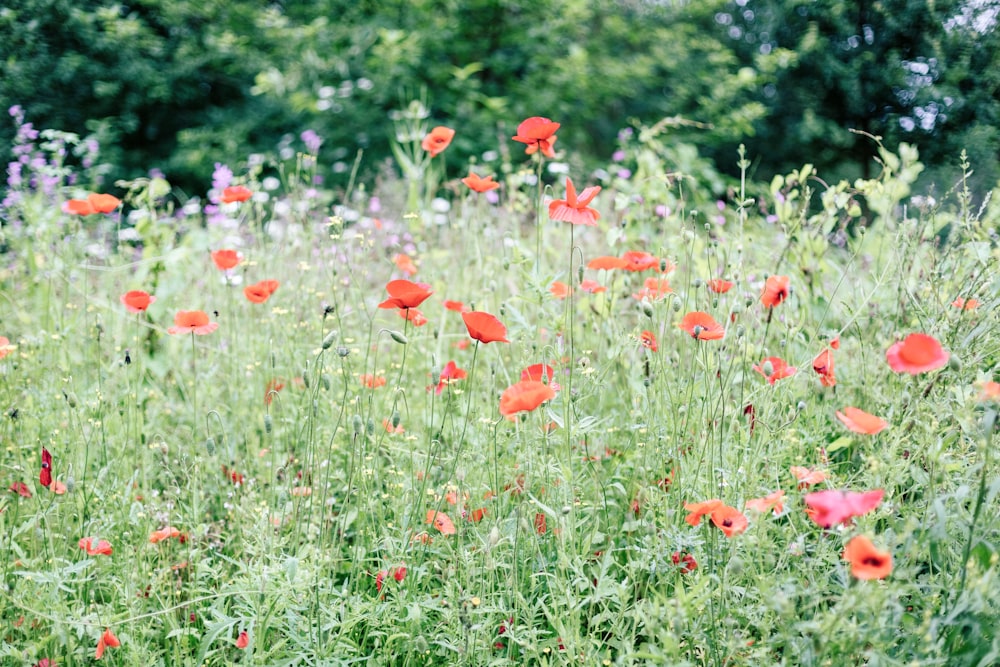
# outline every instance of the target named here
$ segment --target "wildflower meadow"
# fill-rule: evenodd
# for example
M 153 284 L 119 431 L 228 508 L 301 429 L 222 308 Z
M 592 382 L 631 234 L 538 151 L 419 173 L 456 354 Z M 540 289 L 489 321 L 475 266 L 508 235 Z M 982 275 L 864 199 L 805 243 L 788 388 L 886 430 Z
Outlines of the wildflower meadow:
M 157 172 L 130 181 L 102 182 L 98 142 L 66 132 L 36 129 L 16 106 L 9 115 L 18 128 L 0 215 L 0 664 L 33 666 L 124 665 L 941 665 L 1000 665 L 1000 463 L 995 440 L 1000 392 L 998 202 L 972 192 L 965 177 L 926 193 L 912 189 L 924 166 L 914 148 L 868 136 L 880 156 L 871 179 L 834 182 L 808 164 L 788 174 L 750 173 L 753 155 L 733 154 L 741 178 L 709 183 L 698 159 L 672 146 L 669 124 L 625 127 L 604 167 L 584 172 L 559 134 L 573 117 L 510 119 L 516 130 L 458 174 L 443 159 L 464 131 L 444 118 L 415 118 L 393 147 L 395 159 L 373 182 L 328 189 L 321 178 L 316 131 L 295 138 L 293 156 L 257 154 L 205 174 L 203 192 L 180 191 Z

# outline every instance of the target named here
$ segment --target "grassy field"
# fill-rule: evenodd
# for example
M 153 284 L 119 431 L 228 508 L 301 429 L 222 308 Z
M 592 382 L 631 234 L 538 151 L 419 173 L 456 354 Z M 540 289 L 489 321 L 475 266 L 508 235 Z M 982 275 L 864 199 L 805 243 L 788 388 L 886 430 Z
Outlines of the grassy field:
M 621 149 L 598 174 L 571 173 L 571 146 L 548 143 L 547 127 L 536 122 L 471 170 L 500 186 L 443 173 L 433 156 L 448 147 L 447 132 L 398 149 L 402 180 L 389 173 L 374 187 L 331 193 L 315 175 L 315 139 L 280 167 L 256 155 L 234 174 L 220 164 L 199 200 L 153 176 L 119 188 L 96 187 L 93 147 L 64 134 L 20 135 L 22 165 L 9 175 L 0 234 L 1 626 L 4 665 L 293 665 L 1000 665 L 1000 481 L 995 440 L 1000 352 L 996 230 L 1000 207 L 978 201 L 959 181 L 930 194 L 909 191 L 921 166 L 908 147 L 882 151 L 882 174 L 868 182 L 828 184 L 808 167 L 765 183 L 734 182 L 721 199 L 664 137 L 649 129 L 623 133 Z M 124 201 L 91 196 L 111 189 Z

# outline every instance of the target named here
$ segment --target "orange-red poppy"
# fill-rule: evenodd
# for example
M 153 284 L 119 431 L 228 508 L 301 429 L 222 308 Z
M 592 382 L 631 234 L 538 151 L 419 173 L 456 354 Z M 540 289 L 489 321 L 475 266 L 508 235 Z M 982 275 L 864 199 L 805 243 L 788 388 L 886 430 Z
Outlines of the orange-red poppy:
M 718 340 L 723 338 L 725 334 L 724 327 L 713 319 L 708 313 L 700 311 L 693 311 L 685 315 L 677 326 L 687 332 L 691 336 L 697 340 Z
M 551 220 L 568 222 L 575 225 L 596 226 L 600 215 L 595 209 L 589 208 L 590 204 L 602 188 L 598 186 L 589 187 L 583 190 L 578 197 L 571 179 L 566 177 L 566 199 L 557 199 L 550 202 L 549 207 L 549 216 Z
M 138 290 L 133 290 L 126 293 L 120 297 L 120 301 L 130 313 L 139 313 L 145 311 L 150 305 L 156 301 L 156 297 L 151 295 L 144 291 Z
M 172 526 L 168 526 L 150 533 L 149 542 L 155 544 L 171 538 L 178 538 L 178 540 L 182 542 L 186 541 L 186 536 L 178 529 Z
M 470 337 L 483 343 L 500 342 L 510 343 L 506 336 L 506 327 L 494 316 L 488 313 L 479 311 L 461 313 Z
M 443 304 L 446 309 L 452 311 L 461 313 L 464 312 L 468 312 L 468 308 L 463 302 L 452 300 L 445 300 Z
M 223 203 L 245 202 L 251 198 L 253 193 L 245 186 L 238 185 L 226 187 L 221 194 L 220 199 Z
M 372 389 L 386 385 L 386 378 L 382 376 L 374 376 L 376 375 L 366 373 L 361 376 L 361 382 L 363 386 Z
M 814 359 L 812 363 L 813 369 L 820 377 L 821 384 L 824 386 L 832 386 L 836 385 L 836 379 L 834 371 L 834 360 L 831 348 L 824 348 Z
M 607 291 L 606 287 L 602 286 L 596 281 L 590 279 L 586 279 L 580 282 L 580 289 L 591 294 L 595 294 Z
M 825 471 L 821 471 L 801 466 L 790 466 L 790 473 L 799 481 L 798 488 L 803 489 L 822 482 L 828 479 L 828 475 Z
M 655 336 L 653 332 L 644 329 L 640 335 L 639 340 L 643 347 L 653 352 L 658 352 L 658 344 Z
M 866 514 L 876 508 L 881 502 L 884 496 L 884 490 L 878 489 L 866 492 L 859 492 L 835 490 L 826 490 L 807 494 L 804 498 L 808 515 L 815 523 L 824 528 L 828 528 L 845 522 L 852 518 Z
M 87 200 L 96 212 L 101 213 L 110 213 L 116 210 L 122 204 L 121 200 L 114 196 L 107 194 L 93 193 L 88 195 Z
M 483 178 L 470 171 L 467 177 L 462 179 L 462 182 L 472 190 L 478 193 L 483 193 L 500 187 L 500 184 L 493 180 L 494 176 L 490 175 Z
M 975 310 L 982 304 L 975 298 L 966 299 L 962 297 L 958 297 L 950 304 L 954 307 L 965 310 Z
M 211 252 L 211 257 L 216 266 L 221 270 L 226 270 L 231 269 L 238 265 L 242 259 L 242 255 L 238 251 L 231 249 L 221 249 Z
M 888 422 L 876 416 L 854 407 L 845 407 L 843 412 L 836 410 L 836 417 L 850 430 L 856 433 L 871 435 L 877 434 L 888 426 Z
M 985 381 L 979 384 L 980 390 L 978 400 L 983 401 L 1000 401 L 1000 383 L 993 381 Z M 2 344 L 5 339 L 0 338 L 0 348 L 2 348 Z
M 633 298 L 640 300 L 646 298 L 654 302 L 662 299 L 673 292 L 671 287 L 667 278 L 650 277 L 645 279 L 643 288 L 637 292 L 632 294 Z
M 168 333 L 173 334 L 178 334 L 191 333 L 199 335 L 206 335 L 211 333 L 217 329 L 219 323 L 210 321 L 207 314 L 202 311 L 198 310 L 196 311 L 178 311 L 175 316 L 175 326 L 168 327 Z
M 455 134 L 455 130 L 442 126 L 436 126 L 423 139 L 420 146 L 432 156 L 430 157 L 435 157 L 446 149 L 450 144 Z
M 708 281 L 707 284 L 709 290 L 715 293 L 726 293 L 734 286 L 733 282 L 724 279 L 716 278 Z
M 566 283 L 559 281 L 553 281 L 549 288 L 549 292 L 557 299 L 565 299 L 569 295 L 570 289 Z
M 267 382 L 265 389 L 265 399 L 264 397 L 265 404 L 270 405 L 272 401 L 274 394 L 281 391 L 285 387 L 285 383 L 281 379 L 273 378 Z
M 949 354 L 934 337 L 921 333 L 912 333 L 903 340 L 892 345 L 886 352 L 886 359 L 892 370 L 898 373 L 905 372 L 914 375 L 938 369 L 944 366 L 949 361 Z
M 393 261 L 399 270 L 408 275 L 411 276 L 416 274 L 418 270 L 412 259 L 406 253 L 398 253 L 393 257 Z
M 99 539 L 95 537 L 87 537 L 79 539 L 78 544 L 79 548 L 84 549 L 89 556 L 102 555 L 111 556 L 113 552 L 112 546 L 107 540 Z
M 734 507 L 722 505 L 711 512 L 710 517 L 714 525 L 724 532 L 726 537 L 731 537 L 743 533 L 748 526 L 748 522 L 747 517 Z
M 790 294 L 790 280 L 788 276 L 782 276 L 772 275 L 767 278 L 765 284 L 761 297 L 761 303 L 767 308 L 772 308 L 782 303 Z
M 698 526 L 703 516 L 709 515 L 717 509 L 724 506 L 721 500 L 716 499 L 709 500 L 697 503 L 685 503 L 683 508 L 690 513 L 685 517 L 685 521 L 692 526 Z
M 400 317 L 414 324 L 414 326 L 419 327 L 423 326 L 428 323 L 428 320 L 421 311 L 415 308 L 402 308 L 397 311 Z
M 382 424 L 386 431 L 390 434 L 401 434 L 405 432 L 405 428 L 400 424 L 393 426 L 393 420 L 389 418 L 383 418 Z
M 551 158 L 555 157 L 553 146 L 557 139 L 555 133 L 561 125 L 543 117 L 530 117 L 520 123 L 517 129 L 517 133 L 512 140 L 527 144 L 525 153 L 530 155 L 540 150 L 547 157 Z
M 95 214 L 96 211 L 88 200 L 74 199 L 70 199 L 63 203 L 62 208 L 63 212 L 74 215 L 87 216 Z
M 103 656 L 107 648 L 115 648 L 120 646 L 120 641 L 113 633 L 110 628 L 106 628 L 99 639 L 96 649 L 95 655 L 95 659 L 100 660 Z
M 560 387 L 553 382 L 554 372 L 553 367 L 547 364 L 537 363 L 529 366 L 522 370 L 519 380 L 526 381 L 531 380 L 545 382 L 552 386 L 554 390 L 558 391 Z
M 247 631 L 241 631 L 239 634 L 235 644 L 236 648 L 243 650 L 249 646 L 249 639 Z
M 522 380 L 508 387 L 502 394 L 500 400 L 500 414 L 511 419 L 516 414 L 522 412 L 530 412 L 536 409 L 543 403 L 555 397 L 555 390 L 548 384 L 535 380 Z
M 698 566 L 697 562 L 693 555 L 676 551 L 672 554 L 671 559 L 673 564 L 679 566 L 681 573 L 686 574 L 695 570 Z
M 746 509 L 754 510 L 763 514 L 771 510 L 776 517 L 783 512 L 783 502 L 785 495 L 784 490 L 778 490 L 763 497 L 747 500 L 745 504 Z
M 453 535 L 457 532 L 454 524 L 450 518 L 444 513 L 433 510 L 428 510 L 426 517 L 426 523 L 432 524 L 438 531 L 444 535 Z
M 602 256 L 592 259 L 587 265 L 587 269 L 602 270 L 607 270 L 624 269 L 628 264 L 627 260 L 618 257 L 606 256 Z
M 250 302 L 259 304 L 267 301 L 271 294 L 271 291 L 264 285 L 260 283 L 246 286 L 244 289 L 244 295 Z
M 16 349 L 16 346 L 11 344 L 8 338 L 0 335 L 0 359 L 2 359 L 8 355 L 8 354 Z
M 435 394 L 441 394 L 445 387 L 455 381 L 467 378 L 467 372 L 457 366 L 455 362 L 450 360 L 442 370 L 439 377 L 439 381 L 435 389 Z
M 386 289 L 390 297 L 378 305 L 379 308 L 387 309 L 396 308 L 416 308 L 433 294 L 428 285 L 403 279 L 398 279 L 387 282 Z
M 797 372 L 797 368 L 787 364 L 787 362 L 779 357 L 766 357 L 760 364 L 754 364 L 752 368 L 766 378 L 769 384 L 773 385 L 779 380 L 792 376 Z
M 626 264 L 621 268 L 631 272 L 640 272 L 657 268 L 660 263 L 660 259 L 650 253 L 642 251 L 626 251 L 621 258 Z
M 843 553 L 843 558 L 851 564 L 851 573 L 855 578 L 864 580 L 879 579 L 884 579 L 892 572 L 893 564 L 891 553 L 877 549 L 870 539 L 865 536 L 859 535 L 851 539 L 847 544 Z
M 537 534 L 544 535 L 547 531 L 547 524 L 546 515 L 541 512 L 536 512 L 534 520 L 534 526 Z

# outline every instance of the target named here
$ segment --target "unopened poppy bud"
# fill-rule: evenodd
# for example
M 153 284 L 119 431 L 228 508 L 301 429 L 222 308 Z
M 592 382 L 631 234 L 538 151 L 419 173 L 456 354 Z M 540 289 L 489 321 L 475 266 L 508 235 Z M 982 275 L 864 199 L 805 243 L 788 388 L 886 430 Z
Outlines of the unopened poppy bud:
M 331 389 L 332 383 L 332 377 L 328 374 L 323 374 L 320 378 L 322 387 L 328 391 Z
M 363 432 L 364 428 L 364 422 L 361 416 L 357 414 L 355 414 L 352 419 L 352 425 L 355 436 L 359 435 Z
M 644 387 L 648 388 L 651 384 L 651 379 L 648 377 L 644 377 L 643 380 Z
M 276 356 L 273 350 L 270 354 L 270 364 L 272 369 L 276 367 Z
M 373 435 L 375 431 L 375 424 L 373 420 L 369 418 L 365 426 L 366 431 L 368 435 Z
M 648 299 L 644 298 L 640 303 L 640 307 L 644 315 L 652 319 L 654 312 L 652 305 Z
M 272 418 L 270 414 L 264 414 L 264 425 L 266 434 L 271 434 L 273 429 L 273 422 Z
M 324 338 L 322 342 L 322 349 L 325 350 L 329 349 L 333 344 L 339 332 L 336 331 L 330 331 Z
M 566 505 L 561 508 L 561 512 L 563 515 L 567 515 L 571 513 L 571 511 L 572 511 L 570 506 Z
M 713 308 L 717 308 L 719 303 L 719 301 L 718 297 L 714 297 L 712 301 L 712 306 Z
M 800 412 L 806 409 L 807 405 L 804 401 L 800 401 L 797 403 L 796 410 Z
M 505 258 L 503 262 L 503 268 L 504 270 L 508 270 L 510 266 L 510 264 L 509 260 Z
M 495 547 L 499 543 L 500 539 L 500 531 L 495 525 L 490 531 L 488 538 L 488 543 L 490 548 Z
M 692 282 L 693 287 L 697 288 L 701 287 L 704 283 L 704 281 L 700 278 L 694 278 Z M 661 264 L 662 262 L 664 260 L 661 260 Z M 662 268 L 661 271 L 663 270 Z
M 585 266 L 581 265 L 578 268 L 577 275 L 578 279 L 578 283 L 582 283 L 584 274 L 584 267 Z
M 77 398 L 75 393 L 71 392 L 67 393 L 68 392 L 63 391 L 64 397 L 68 404 L 72 408 L 76 408 L 78 404 Z
M 398 427 L 400 423 L 401 419 L 400 413 L 398 411 L 394 411 L 391 417 L 391 424 L 394 429 Z
M 661 258 L 659 262 L 659 271 L 662 273 L 667 271 L 668 263 L 665 258 Z M 700 283 L 700 279 L 696 281 Z
M 342 358 L 346 358 L 350 354 L 350 350 L 344 346 L 339 346 L 336 351 L 338 355 Z
M 736 334 L 737 338 L 742 338 L 745 334 L 745 328 L 743 325 L 739 325 L 736 329 Z
M 954 355 L 949 356 L 948 366 L 949 368 L 956 371 L 961 369 L 961 363 L 959 359 Z
M 400 344 L 405 345 L 409 342 L 407 338 L 403 333 L 394 330 L 390 330 L 389 333 L 390 337 L 396 342 Z
M 674 312 L 679 312 L 683 305 L 679 298 L 675 297 L 672 303 L 672 308 Z
M 66 477 L 65 484 L 66 485 L 67 493 L 73 493 L 75 489 L 75 478 L 71 475 Z
M 762 369 L 766 377 L 767 376 L 771 376 L 774 371 L 773 363 L 770 360 L 766 360 L 762 366 Z
M 311 375 L 309 372 L 308 368 L 303 370 L 302 375 L 303 384 L 307 389 L 311 387 Z
M 749 307 L 750 306 L 755 302 L 755 299 L 749 296 L 748 295 L 745 299 L 745 306 Z
M 206 451 L 209 456 L 213 456 L 215 452 L 215 447 L 216 447 L 214 438 L 208 437 L 205 443 L 205 447 Z

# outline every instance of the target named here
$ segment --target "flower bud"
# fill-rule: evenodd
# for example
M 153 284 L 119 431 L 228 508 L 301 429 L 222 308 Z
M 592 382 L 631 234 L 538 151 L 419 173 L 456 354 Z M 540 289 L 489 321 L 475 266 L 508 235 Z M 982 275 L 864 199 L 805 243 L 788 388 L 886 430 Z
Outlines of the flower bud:
M 273 422 L 272 418 L 270 414 L 264 414 L 264 425 L 266 434 L 271 434 L 273 429 Z
M 682 309 L 683 304 L 680 298 L 674 297 L 672 304 L 672 308 L 674 312 L 678 312 Z
M 215 453 L 216 446 L 214 438 L 208 437 L 205 443 L 205 447 L 206 451 L 209 456 L 213 456 Z
M 338 334 L 338 331 L 331 330 L 324 338 L 322 344 L 322 349 L 325 350 L 329 349 L 333 344 Z
M 336 349 L 336 353 L 342 358 L 346 358 L 350 354 L 350 350 L 344 346 L 340 346 Z
M 400 344 L 404 345 L 408 344 L 408 339 L 402 332 L 391 330 L 389 332 L 390 337 L 396 342 Z
M 651 303 L 647 298 L 643 298 L 640 303 L 640 307 L 643 313 L 647 317 L 652 318 L 654 314 L 654 311 Z
M 355 436 L 359 435 L 363 432 L 364 428 L 364 422 L 361 416 L 356 413 L 352 418 L 352 426 Z

